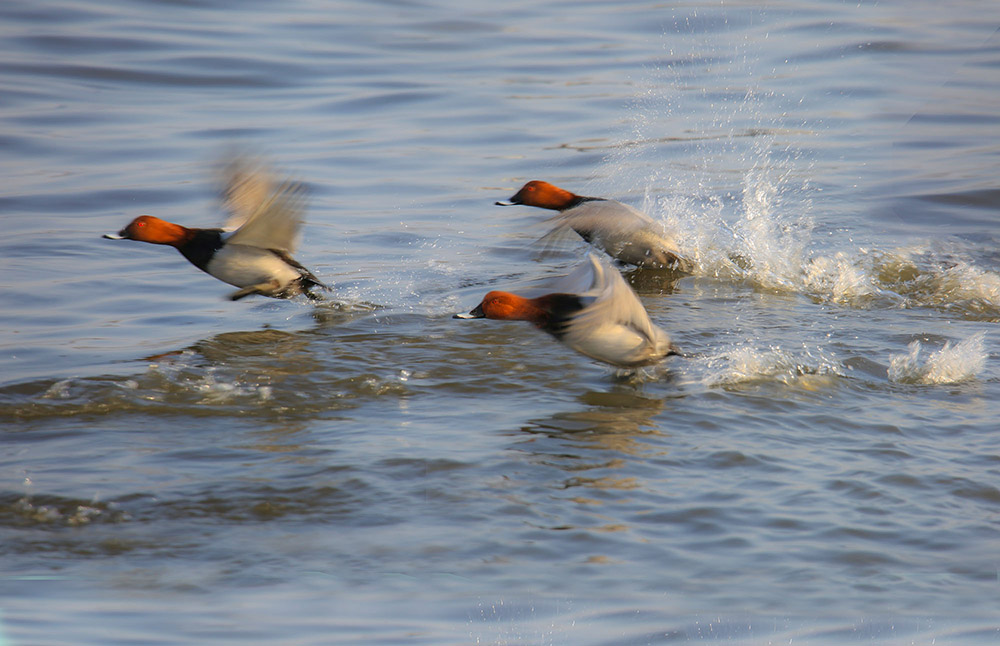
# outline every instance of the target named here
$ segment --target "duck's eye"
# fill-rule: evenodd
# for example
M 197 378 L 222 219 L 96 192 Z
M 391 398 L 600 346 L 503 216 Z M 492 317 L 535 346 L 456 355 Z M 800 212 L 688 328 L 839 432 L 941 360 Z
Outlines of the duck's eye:
M 140 221 L 135 223 L 136 227 L 139 228 L 146 226 L 146 222 L 142 221 Z

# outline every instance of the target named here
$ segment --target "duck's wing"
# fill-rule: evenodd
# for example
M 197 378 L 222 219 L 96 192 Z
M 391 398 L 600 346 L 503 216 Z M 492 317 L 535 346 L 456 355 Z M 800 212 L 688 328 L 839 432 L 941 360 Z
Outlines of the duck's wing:
M 579 245 L 580 241 L 580 237 L 569 225 L 563 224 L 557 224 L 533 243 L 539 251 L 539 258 L 545 258 L 556 254 L 559 248 L 567 246 L 567 240 Z
M 587 241 L 624 263 L 642 266 L 667 267 L 677 264 L 687 266 L 679 248 L 662 223 L 629 206 L 609 200 L 592 200 L 581 204 L 550 219 L 555 226 L 553 232 L 561 230 L 573 230 Z
M 666 333 L 652 322 L 646 310 L 632 289 L 617 270 L 592 254 L 588 254 L 585 271 L 580 271 L 578 278 L 587 272 L 592 278 L 590 289 L 580 295 L 588 301 L 584 308 L 574 316 L 567 326 L 565 341 L 586 354 L 613 363 L 625 364 L 642 362 L 652 355 L 662 355 L 669 351 L 670 341 Z M 606 357 L 618 358 L 617 362 Z M 578 271 L 574 270 L 567 279 Z
M 227 238 L 227 243 L 240 244 L 279 251 L 292 256 L 298 243 L 299 235 L 304 219 L 306 197 L 304 185 L 287 181 L 275 188 L 249 216 L 243 224 Z
M 603 325 L 626 325 L 651 338 L 655 335 L 652 331 L 653 325 L 643 305 L 619 272 L 606 261 L 589 253 L 583 265 L 591 280 L 590 288 L 579 294 L 591 301 L 573 321 L 573 326 L 583 332 L 589 331 Z M 586 274 L 579 267 L 566 278 L 577 275 L 581 278 Z
M 602 237 L 606 235 L 623 236 L 646 230 L 659 232 L 664 229 L 659 223 L 646 214 L 622 203 L 612 200 L 595 199 L 582 202 L 578 205 L 547 219 L 556 226 L 570 227 L 586 238 L 588 235 Z
M 274 192 L 276 183 L 272 171 L 259 159 L 245 155 L 234 155 L 219 170 L 220 195 L 223 207 L 228 215 L 223 227 L 224 231 L 233 231 L 241 227 Z
M 595 287 L 599 284 L 601 273 L 603 269 L 603 263 L 592 253 L 587 253 L 585 259 L 574 267 L 567 275 L 547 280 L 545 284 L 545 292 L 550 293 L 562 293 L 573 294 L 586 299 L 591 299 L 596 296 Z

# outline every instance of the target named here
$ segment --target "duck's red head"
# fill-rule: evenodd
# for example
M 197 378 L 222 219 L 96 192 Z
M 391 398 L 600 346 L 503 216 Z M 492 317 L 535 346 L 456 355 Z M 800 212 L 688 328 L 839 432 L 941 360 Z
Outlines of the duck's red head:
M 180 225 L 165 221 L 156 217 L 142 214 L 131 222 L 116 235 L 105 235 L 105 237 L 115 239 L 126 239 L 166 245 L 177 246 L 186 241 L 190 236 L 190 230 Z
M 556 210 L 563 210 L 570 207 L 581 198 L 570 191 L 562 189 L 547 182 L 538 180 L 534 180 L 527 183 L 513 196 L 506 202 L 497 202 L 496 205 L 524 205 Z
M 549 317 L 549 313 L 538 299 L 525 298 L 512 293 L 501 291 L 492 291 L 487 294 L 479 305 L 468 314 L 464 315 L 456 315 L 455 318 L 485 318 L 503 320 L 526 320 L 541 326 Z

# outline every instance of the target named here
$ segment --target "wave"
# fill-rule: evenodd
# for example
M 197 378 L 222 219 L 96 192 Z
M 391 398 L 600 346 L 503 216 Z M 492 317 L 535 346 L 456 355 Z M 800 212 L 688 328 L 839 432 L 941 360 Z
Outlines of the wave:
M 732 387 L 774 382 L 810 391 L 821 390 L 840 379 L 858 376 L 850 360 L 844 361 L 836 354 L 819 347 L 785 348 L 774 346 L 760 348 L 748 343 L 722 348 L 712 353 L 693 357 L 684 369 L 691 382 L 707 387 Z M 928 352 L 919 340 L 911 343 L 906 354 L 890 355 L 887 371 L 882 373 L 889 382 L 904 384 L 923 384 L 944 385 L 961 383 L 976 380 L 985 369 L 988 353 L 985 348 L 985 332 L 980 332 L 956 343 L 947 342 L 938 351 Z M 880 370 L 865 372 L 879 381 Z

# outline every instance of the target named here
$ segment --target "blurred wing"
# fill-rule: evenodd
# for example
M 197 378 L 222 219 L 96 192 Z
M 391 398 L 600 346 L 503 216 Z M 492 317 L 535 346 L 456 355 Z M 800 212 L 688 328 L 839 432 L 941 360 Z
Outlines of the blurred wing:
M 304 220 L 305 204 L 305 188 L 299 183 L 285 182 L 274 190 L 249 216 L 244 224 L 229 236 L 227 242 L 281 251 L 289 255 L 293 255 L 298 242 L 300 230 Z
M 578 244 L 582 244 L 581 238 L 570 226 L 563 224 L 558 224 L 533 243 L 539 248 L 539 257 L 544 258 L 555 255 L 558 247 L 563 246 L 566 241 L 572 239 Z
M 618 202 L 608 200 L 583 202 L 583 203 L 549 220 L 557 222 L 557 227 L 571 228 L 595 246 L 605 251 L 620 261 L 629 264 L 657 266 L 667 266 L 681 259 L 681 252 L 677 245 L 667 233 L 664 226 L 638 210 Z
M 568 274 L 546 283 L 546 291 L 552 293 L 562 293 L 573 294 L 585 298 L 597 296 L 595 288 L 602 279 L 603 265 L 593 253 L 588 253 L 584 261 L 575 266 Z
M 229 213 L 223 229 L 229 231 L 237 229 L 245 223 L 269 197 L 274 190 L 274 180 L 271 171 L 259 160 L 243 155 L 237 155 L 220 170 L 221 197 L 224 209 Z
M 629 331 L 634 333 L 643 341 L 655 343 L 665 334 L 652 323 L 644 307 L 632 289 L 617 270 L 604 261 L 589 253 L 586 263 L 593 278 L 590 290 L 581 295 L 594 299 L 574 317 L 567 330 L 567 342 L 580 342 L 597 334 L 604 335 L 608 332 L 603 328 L 616 327 L 624 328 L 627 332 L 619 330 L 621 342 L 628 343 Z
M 548 219 L 560 226 L 570 227 L 579 232 L 591 232 L 597 235 L 628 235 L 646 229 L 659 232 L 663 229 L 657 222 L 647 215 L 629 206 L 613 200 L 594 200 L 583 202 L 573 208 Z

